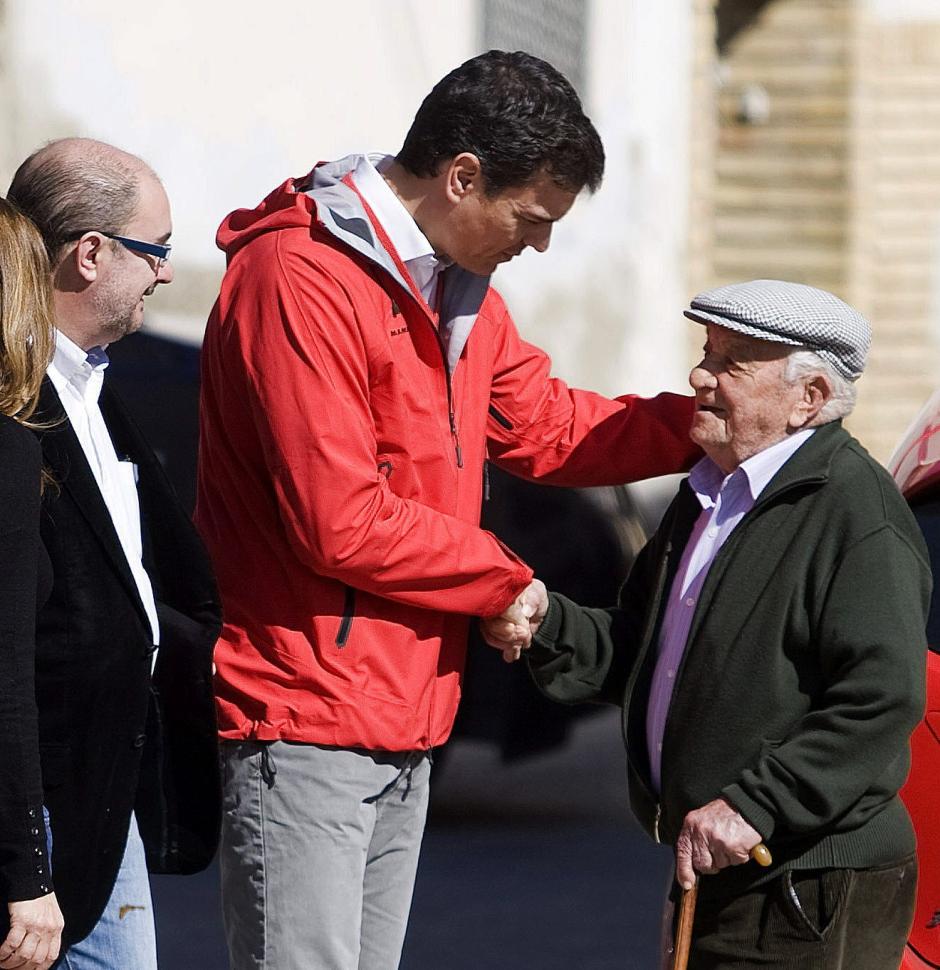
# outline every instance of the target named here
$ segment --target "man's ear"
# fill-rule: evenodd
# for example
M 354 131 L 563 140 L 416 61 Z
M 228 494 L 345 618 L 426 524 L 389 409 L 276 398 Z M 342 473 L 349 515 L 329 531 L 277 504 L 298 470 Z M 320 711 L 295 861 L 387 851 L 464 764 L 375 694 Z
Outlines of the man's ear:
M 480 161 L 474 153 L 462 152 L 454 157 L 447 165 L 445 173 L 445 190 L 449 201 L 455 204 L 474 194 L 482 195 L 484 191 L 482 171 Z
M 71 263 L 71 268 L 80 278 L 89 283 L 96 280 L 103 254 L 108 241 L 105 237 L 98 233 L 89 232 L 82 236 L 73 250 L 63 260 Z
M 833 390 L 830 380 L 825 374 L 820 373 L 812 376 L 805 380 L 802 394 L 793 407 L 788 422 L 789 427 L 794 431 L 811 426 L 822 409 L 832 398 Z

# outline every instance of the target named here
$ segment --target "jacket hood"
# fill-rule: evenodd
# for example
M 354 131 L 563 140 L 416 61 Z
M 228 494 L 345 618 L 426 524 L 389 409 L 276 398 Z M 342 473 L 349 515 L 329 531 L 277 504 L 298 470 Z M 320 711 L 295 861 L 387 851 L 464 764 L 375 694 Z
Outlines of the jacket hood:
M 263 233 L 285 229 L 309 227 L 323 222 L 322 209 L 333 210 L 343 221 L 368 220 L 358 195 L 343 179 L 353 171 L 361 156 L 352 155 L 335 162 L 319 162 L 309 174 L 298 178 L 290 178 L 272 191 L 254 208 L 236 209 L 224 219 L 217 232 L 216 243 L 229 259 L 246 244 Z
M 406 292 L 420 302 L 413 283 L 405 278 L 398 264 L 377 236 L 360 196 L 352 184 L 350 176 L 362 159 L 363 155 L 351 155 L 336 161 L 318 163 L 308 175 L 297 179 L 289 179 L 273 191 L 254 209 L 237 209 L 223 220 L 216 237 L 217 244 L 226 254 L 227 262 L 246 244 L 266 232 L 317 226 L 334 237 L 337 242 L 379 265 Z M 448 368 L 453 372 L 489 287 L 489 278 L 475 275 L 457 266 L 447 269 L 448 282 L 440 311 Z

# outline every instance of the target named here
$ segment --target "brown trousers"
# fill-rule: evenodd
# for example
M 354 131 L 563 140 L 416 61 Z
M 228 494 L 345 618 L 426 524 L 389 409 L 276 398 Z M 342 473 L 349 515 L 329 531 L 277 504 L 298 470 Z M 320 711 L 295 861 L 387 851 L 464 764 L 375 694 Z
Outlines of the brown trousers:
M 716 899 L 701 891 L 696 909 L 689 970 L 898 970 L 914 913 L 917 875 L 917 861 L 913 855 L 899 864 L 867 870 L 835 869 L 786 872 L 740 896 Z

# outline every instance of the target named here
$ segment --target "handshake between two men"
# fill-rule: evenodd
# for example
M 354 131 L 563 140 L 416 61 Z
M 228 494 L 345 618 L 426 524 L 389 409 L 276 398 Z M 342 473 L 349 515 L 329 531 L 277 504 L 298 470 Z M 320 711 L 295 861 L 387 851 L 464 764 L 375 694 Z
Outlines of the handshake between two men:
M 505 662 L 509 663 L 519 660 L 522 652 L 531 645 L 532 640 L 546 614 L 549 604 L 547 591 L 543 582 L 534 578 L 531 582 L 502 614 L 493 617 L 483 618 L 480 622 L 483 638 L 491 646 L 501 651 Z
M 724 798 L 717 798 L 686 814 L 675 841 L 677 883 L 686 890 L 695 882 L 696 873 L 715 873 L 727 867 L 748 862 L 751 849 L 761 841 L 761 835 Z M 592 701 L 605 700 L 620 703 L 625 684 L 611 688 L 625 673 L 613 659 L 616 650 L 600 648 L 593 636 L 577 636 L 578 623 L 567 626 L 578 644 L 555 644 L 575 661 L 571 672 L 580 670 L 582 675 L 569 678 L 549 670 L 553 665 L 550 656 L 541 655 L 530 664 L 534 678 L 546 695 L 562 702 Z M 519 660 L 523 651 L 529 649 L 549 609 L 549 595 L 544 583 L 534 578 L 501 615 L 480 619 L 482 637 L 491 646 L 500 651 L 507 664 Z M 579 613 L 582 608 L 570 604 Z

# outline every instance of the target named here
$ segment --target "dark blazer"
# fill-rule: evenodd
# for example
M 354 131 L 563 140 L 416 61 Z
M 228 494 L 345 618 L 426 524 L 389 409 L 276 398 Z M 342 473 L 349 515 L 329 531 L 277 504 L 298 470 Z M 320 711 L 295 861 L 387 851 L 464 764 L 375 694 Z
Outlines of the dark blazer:
M 220 606 L 207 555 L 155 456 L 105 380 L 99 404 L 119 457 L 136 463 L 145 566 L 153 584 L 160 627 L 160 647 L 151 679 L 152 639 L 144 608 L 112 522 L 86 458 L 49 379 L 43 385 L 38 420 L 50 424 L 39 435 L 46 464 L 56 483 L 44 493 L 40 532 L 53 566 L 53 590 L 38 618 L 36 684 L 44 800 L 51 813 L 53 885 L 65 917 L 65 946 L 83 938 L 94 926 L 106 905 L 122 856 L 131 813 L 135 809 L 151 872 L 193 872 L 205 867 L 214 855 L 218 839 L 220 803 L 216 728 L 211 683 L 211 656 L 220 625 Z
M 38 751 L 38 722 L 34 687 L 36 609 L 51 587 L 51 573 L 39 539 L 41 454 L 38 442 L 30 431 L 5 414 L 0 414 L 0 910 L 6 914 L 5 902 L 35 898 L 49 892 L 50 878 L 42 816 L 42 792 Z

